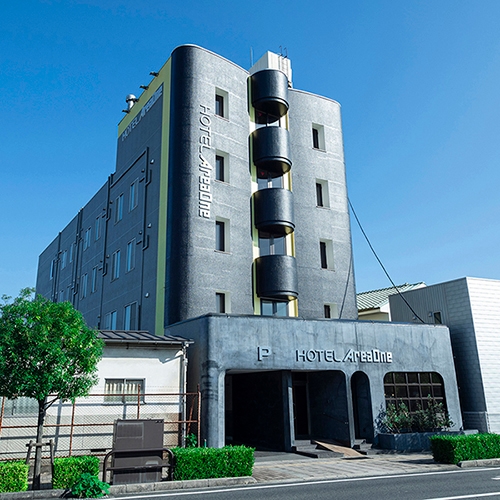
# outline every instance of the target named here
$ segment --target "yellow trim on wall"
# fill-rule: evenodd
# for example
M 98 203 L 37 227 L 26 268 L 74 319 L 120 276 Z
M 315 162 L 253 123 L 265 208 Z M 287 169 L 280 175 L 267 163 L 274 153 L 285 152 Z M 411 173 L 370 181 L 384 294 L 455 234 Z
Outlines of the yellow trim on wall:
M 170 109 L 171 77 L 171 59 L 169 59 L 162 68 L 157 78 L 163 85 L 162 135 L 161 146 L 161 156 L 159 185 L 160 185 L 158 222 L 157 276 L 156 281 L 155 333 L 157 335 L 163 336 L 165 324 L 165 304 L 166 282 L 166 262 L 167 240 L 167 223 L 168 189 L 169 159 Z

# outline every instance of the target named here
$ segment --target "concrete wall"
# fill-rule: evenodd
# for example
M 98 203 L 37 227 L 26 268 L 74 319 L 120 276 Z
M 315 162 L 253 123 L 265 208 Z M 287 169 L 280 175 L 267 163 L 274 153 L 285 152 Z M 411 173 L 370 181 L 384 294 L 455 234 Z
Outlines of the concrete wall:
M 438 372 L 444 381 L 448 410 L 457 430 L 462 424 L 448 329 L 442 326 L 380 323 L 367 323 L 352 321 L 305 320 L 293 318 L 277 318 L 213 315 L 183 322 L 167 328 L 167 333 L 194 339 L 195 343 L 189 350 L 188 384 L 193 387 L 200 383 L 202 394 L 202 433 L 210 446 L 222 446 L 224 442 L 224 379 L 226 372 L 253 371 L 311 371 L 318 372 L 333 371 L 342 372 L 346 378 L 346 402 L 349 422 L 348 434 L 350 442 L 354 441 L 354 431 L 350 381 L 355 372 L 363 372 L 369 377 L 373 419 L 377 417 L 385 405 L 383 382 L 384 375 L 389 372 L 402 372 L 423 371 Z M 365 352 L 374 350 L 392 353 L 391 362 L 366 362 L 366 355 L 354 355 L 352 351 Z

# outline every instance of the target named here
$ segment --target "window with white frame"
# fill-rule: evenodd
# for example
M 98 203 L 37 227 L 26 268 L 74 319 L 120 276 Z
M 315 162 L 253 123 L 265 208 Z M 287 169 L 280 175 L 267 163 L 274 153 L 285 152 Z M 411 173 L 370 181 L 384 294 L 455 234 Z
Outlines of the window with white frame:
M 138 203 L 138 194 L 139 180 L 137 179 L 130 185 L 129 196 L 129 211 L 133 210 L 137 207 Z
M 215 312 L 220 313 L 230 313 L 230 298 L 229 293 L 225 292 L 217 291 L 215 295 L 216 301 L 215 307 Z
M 325 151 L 325 145 L 324 128 L 322 125 L 314 124 L 312 126 L 312 134 L 313 148 L 316 149 Z
M 145 383 L 144 379 L 105 379 L 105 390 L 104 403 L 118 403 L 122 404 L 127 403 L 137 403 L 139 400 L 144 403 L 144 389 Z
M 136 242 L 135 237 L 134 239 L 130 241 L 127 245 L 126 254 L 126 272 L 129 272 L 135 268 L 135 250 Z
M 137 328 L 136 322 L 137 310 L 137 302 L 133 302 L 133 303 L 126 305 L 124 309 L 124 330 L 136 330 Z
M 328 304 L 324 304 L 324 317 L 327 319 L 338 319 L 339 315 L 338 310 L 338 305 L 334 303 L 330 303 Z
M 226 118 L 228 118 L 228 93 L 222 89 L 216 88 L 215 95 L 215 115 Z
M 321 268 L 324 269 L 334 270 L 334 262 L 333 245 L 331 240 L 320 240 L 320 260 Z
M 229 158 L 228 154 L 221 151 L 217 150 L 215 160 L 215 179 L 222 182 L 229 183 Z
M 229 220 L 218 217 L 216 218 L 215 233 L 215 250 L 222 252 L 229 252 Z
M 329 207 L 329 200 L 328 181 L 324 180 L 316 179 L 316 205 L 319 207 Z
M 111 276 L 111 280 L 115 280 L 119 278 L 120 274 L 120 269 L 121 253 L 119 249 L 112 254 L 112 263 Z
M 122 193 L 116 198 L 115 203 L 115 224 L 123 219 L 123 201 L 124 197 Z

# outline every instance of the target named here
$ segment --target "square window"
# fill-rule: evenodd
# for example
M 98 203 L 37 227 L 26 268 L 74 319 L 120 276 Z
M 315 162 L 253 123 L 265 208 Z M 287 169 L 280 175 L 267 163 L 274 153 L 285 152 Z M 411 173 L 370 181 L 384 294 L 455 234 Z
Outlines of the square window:
M 324 317 L 328 319 L 338 319 L 339 317 L 338 308 L 337 304 L 333 303 L 329 303 L 331 304 L 324 304 Z
M 313 148 L 316 149 L 325 151 L 324 127 L 322 125 L 314 124 L 312 126 L 312 132 Z
M 259 232 L 259 252 L 260 256 L 271 255 L 286 255 L 286 243 L 285 236 L 275 236 L 271 234 L 263 232 Z

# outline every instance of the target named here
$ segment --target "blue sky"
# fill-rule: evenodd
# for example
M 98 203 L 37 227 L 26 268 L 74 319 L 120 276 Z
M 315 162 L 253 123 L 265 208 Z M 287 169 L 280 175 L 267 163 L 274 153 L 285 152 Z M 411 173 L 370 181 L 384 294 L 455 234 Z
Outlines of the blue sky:
M 131 1 L 105 0 L 41 1 L 3 2 L 0 20 L 0 170 L 0 226 L 3 241 L 0 247 L 0 294 L 17 295 L 21 288 L 35 285 L 38 255 L 106 180 L 114 169 L 117 128 L 128 93 L 140 93 L 139 85 L 149 82 L 149 72 L 160 68 L 177 44 L 196 43 L 248 68 L 252 49 L 256 61 L 266 50 L 278 51 L 285 46 L 292 62 L 294 86 L 341 102 L 349 197 L 375 249 L 396 283 L 424 281 L 429 284 L 467 276 L 500 279 L 500 200 L 500 2 L 496 0 L 436 0 L 250 1 Z M 352 218 L 355 272 L 358 292 L 390 285 Z

